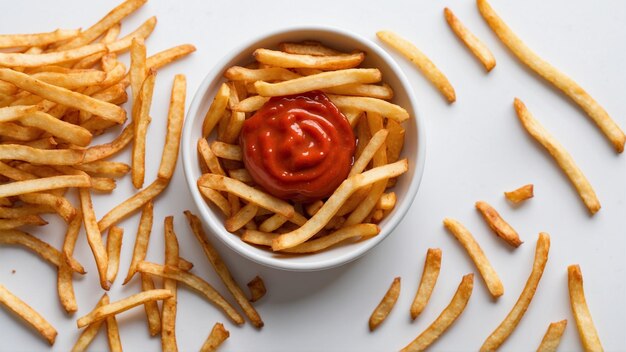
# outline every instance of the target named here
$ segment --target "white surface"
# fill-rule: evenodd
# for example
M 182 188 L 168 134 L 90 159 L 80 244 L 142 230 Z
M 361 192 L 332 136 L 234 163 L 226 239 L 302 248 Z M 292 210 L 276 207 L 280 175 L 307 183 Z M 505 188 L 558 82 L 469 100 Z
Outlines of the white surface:
M 356 34 L 336 28 L 323 26 L 298 26 L 272 33 L 265 33 L 259 38 L 254 38 L 235 49 L 214 67 L 207 75 L 200 86 L 189 110 L 183 134 L 182 158 L 185 175 L 192 196 L 199 209 L 199 215 L 219 239 L 236 252 L 251 260 L 274 268 L 295 271 L 313 271 L 334 268 L 359 258 L 384 240 L 400 222 L 411 206 L 423 175 L 425 160 L 426 144 L 424 120 L 421 114 L 417 116 L 417 99 L 410 88 L 411 84 L 393 59 L 381 48 L 372 42 Z M 202 174 L 198 163 L 197 140 L 202 137 L 202 123 L 220 85 L 224 82 L 223 73 L 230 67 L 236 65 L 245 65 L 250 62 L 254 50 L 260 47 L 276 47 L 280 42 L 305 40 L 315 38 L 338 50 L 349 52 L 355 50 L 362 50 L 368 54 L 361 67 L 376 67 L 381 71 L 386 83 L 395 88 L 394 102 L 404 107 L 413 118 L 405 122 L 405 143 L 401 156 L 409 161 L 409 170 L 399 178 L 394 188 L 398 198 L 395 209 L 379 224 L 381 231 L 377 236 L 368 240 L 344 246 L 338 246 L 322 252 L 301 256 L 286 256 L 250 245 L 242 241 L 238 235 L 228 232 L 224 227 L 224 216 L 213 204 L 209 205 L 198 190 L 197 181 Z
M 188 75 L 189 100 L 212 65 L 237 45 L 260 33 L 292 25 L 324 24 L 342 27 L 373 39 L 377 29 L 393 29 L 416 43 L 448 76 L 457 91 L 458 101 L 449 106 L 435 89 L 404 60 L 393 53 L 411 81 L 420 102 L 419 111 L 427 121 L 428 153 L 423 182 L 408 216 L 393 234 L 366 256 L 341 268 L 315 273 L 281 272 L 254 264 L 219 246 L 238 281 L 243 284 L 259 273 L 270 291 L 257 307 L 267 326 L 258 332 L 249 325 L 236 327 L 202 298 L 182 287 L 179 291 L 177 334 L 180 350 L 198 350 L 215 321 L 222 321 L 232 333 L 223 350 L 286 351 L 367 351 L 396 350 L 404 346 L 432 322 L 449 301 L 463 274 L 477 271 L 465 253 L 440 224 L 445 215 L 459 219 L 472 231 L 503 280 L 506 294 L 494 303 L 478 276 L 469 306 L 453 327 L 432 348 L 438 350 L 476 350 L 512 307 L 529 275 L 538 231 L 549 231 L 553 242 L 547 268 L 528 312 L 502 350 L 531 350 L 536 348 L 549 322 L 566 318 L 569 322 L 560 350 L 581 350 L 567 295 L 566 265 L 579 262 L 584 275 L 587 299 L 605 350 L 626 350 L 623 328 L 626 324 L 625 288 L 626 156 L 616 155 L 599 131 L 573 103 L 522 66 L 497 39 L 478 14 L 473 1 L 447 1 L 462 21 L 491 47 L 498 61 L 496 68 L 488 76 L 447 27 L 442 14 L 444 3 L 401 1 L 381 6 L 380 2 L 346 1 L 317 1 L 301 8 L 286 1 L 152 1 L 123 23 L 124 34 L 150 16 L 157 15 L 159 22 L 148 44 L 149 54 L 178 43 L 193 42 L 199 49 L 192 56 L 159 72 L 149 136 L 147 183 L 156 175 L 172 76 L 179 71 Z M 594 96 L 622 126 L 626 128 L 626 67 L 626 2 L 550 1 L 505 2 L 493 0 L 492 6 L 535 51 L 571 76 Z M 90 274 L 75 281 L 79 310 L 72 318 L 65 315 L 56 297 L 56 270 L 24 250 L 11 247 L 0 248 L 0 282 L 41 312 L 60 332 L 53 350 L 68 351 L 78 336 L 75 320 L 89 311 L 101 294 L 93 261 L 85 239 L 81 235 L 75 252 Z M 4 4 L 1 32 L 28 32 L 89 26 L 115 4 L 83 1 L 44 2 L 31 0 Z M 537 118 L 565 145 L 594 186 L 603 207 L 597 215 L 589 217 L 578 196 L 551 159 L 525 134 L 514 115 L 512 99 L 519 96 Z M 162 217 L 173 213 L 183 256 L 196 264 L 194 270 L 227 295 L 188 230 L 181 213 L 186 207 L 194 211 L 179 163 L 173 184 L 155 203 L 155 221 L 148 259 L 162 261 Z M 442 272 L 429 305 L 415 322 L 410 322 L 409 309 L 422 269 L 426 248 L 439 246 L 443 251 Z M 490 232 L 472 206 L 478 198 L 491 202 L 520 233 L 526 244 L 512 251 Z M 0 314 L 0 350 L 48 350 L 46 343 L 3 310 Z M 119 315 L 122 343 L 127 351 L 160 349 L 159 338 L 149 338 L 142 308 Z M 395 275 L 403 278 L 402 294 L 394 310 L 375 333 L 369 333 L 366 321 Z M 129 176 L 120 182 L 113 196 L 95 196 L 96 212 L 99 217 L 132 192 Z M 516 209 L 505 202 L 501 193 L 528 182 L 535 183 L 536 197 Z M 123 276 L 128 266 L 138 215 L 121 223 L 126 232 L 119 276 Z M 56 247 L 61 245 L 63 228 L 57 218 L 49 217 L 52 224 L 37 232 Z M 112 300 L 135 293 L 140 288 L 136 281 L 122 288 L 119 277 L 110 292 Z M 106 338 L 102 332 L 92 346 L 94 350 L 106 350 Z M 117 159 L 129 160 L 127 153 Z

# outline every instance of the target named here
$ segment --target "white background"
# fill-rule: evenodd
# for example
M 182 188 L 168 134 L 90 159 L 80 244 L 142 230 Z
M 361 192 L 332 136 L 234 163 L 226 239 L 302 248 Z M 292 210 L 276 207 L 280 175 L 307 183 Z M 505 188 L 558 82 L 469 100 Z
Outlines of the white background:
M 304 24 L 326 24 L 350 30 L 375 41 L 375 31 L 390 28 L 414 42 L 442 69 L 456 89 L 457 102 L 451 105 L 405 60 L 393 54 L 408 76 L 419 101 L 418 110 L 427 121 L 427 160 L 423 181 L 408 215 L 394 233 L 362 259 L 337 269 L 312 273 L 289 273 L 262 267 L 240 257 L 217 242 L 236 279 L 243 284 L 258 274 L 264 278 L 269 294 L 256 304 L 266 326 L 258 332 L 248 324 L 237 328 L 202 298 L 186 288 L 180 288 L 176 335 L 181 350 L 198 350 L 216 320 L 224 322 L 231 335 L 223 350 L 288 351 L 369 351 L 396 350 L 406 345 L 433 321 L 450 300 L 463 274 L 477 271 L 464 251 L 441 224 L 446 215 L 460 219 L 473 233 L 504 282 L 505 295 L 493 302 L 479 275 L 467 309 L 452 328 L 432 347 L 437 350 L 476 350 L 512 308 L 530 272 L 538 231 L 549 231 L 552 241 L 549 261 L 535 297 L 523 320 L 502 348 L 506 350 L 535 350 L 550 322 L 569 319 L 560 350 L 582 349 L 568 303 L 566 266 L 578 262 L 584 274 L 587 299 L 605 350 L 625 350 L 626 305 L 625 300 L 626 156 L 616 154 L 598 130 L 577 106 L 518 62 L 497 39 L 480 16 L 473 1 L 396 1 L 392 2 L 320 0 L 299 5 L 291 1 L 151 1 L 124 22 L 121 33 L 126 34 L 150 16 L 158 16 L 158 26 L 147 42 L 149 54 L 177 44 L 192 43 L 199 49 L 191 57 L 159 71 L 149 134 L 146 183 L 155 177 L 162 146 L 171 81 L 176 72 L 188 75 L 188 105 L 203 77 L 222 56 L 241 43 L 264 32 Z M 494 8 L 537 53 L 571 76 L 605 107 L 622 128 L 626 128 L 626 3 L 622 1 L 493 1 Z M 57 299 L 55 269 L 21 248 L 0 247 L 0 282 L 44 315 L 60 331 L 52 350 L 69 351 L 79 334 L 74 321 L 91 310 L 101 294 L 91 253 L 82 234 L 75 253 L 90 273 L 75 280 L 79 312 L 67 317 Z M 2 0 L 1 33 L 20 33 L 89 26 L 115 6 L 116 2 Z M 173 213 L 182 256 L 195 263 L 194 272 L 207 279 L 229 298 L 192 236 L 182 216 L 182 209 L 194 210 L 179 163 L 172 185 L 155 203 L 155 220 L 148 258 L 159 263 L 163 259 L 162 218 Z M 602 204 L 602 210 L 591 218 L 571 185 L 550 157 L 522 129 L 512 109 L 513 97 L 520 97 L 534 114 L 570 152 L 593 185 Z M 443 249 L 442 271 L 430 303 L 418 320 L 411 322 L 408 311 L 421 274 L 425 253 L 430 246 Z M 497 66 L 489 75 L 452 33 L 443 19 L 443 6 L 450 6 L 462 21 L 489 46 L 497 58 Z M 143 309 L 139 308 L 118 316 L 123 346 L 128 351 L 160 349 L 160 339 L 148 336 Z M 3 310 L 0 314 L 0 350 L 49 350 L 43 340 Z M 491 203 L 519 232 L 525 244 L 513 251 L 491 233 L 472 205 L 480 198 Z M 123 288 L 121 284 L 130 260 L 139 214 L 121 223 L 125 235 L 120 273 L 110 292 L 112 301 L 139 291 L 137 279 Z M 373 333 L 369 333 L 366 321 L 395 276 L 402 276 L 402 293 L 390 317 Z M 125 177 L 111 196 L 95 196 L 96 216 L 100 217 L 133 192 L 129 177 Z M 535 183 L 535 198 L 516 208 L 507 203 L 501 193 L 527 183 Z M 46 217 L 52 224 L 33 232 L 60 248 L 65 226 L 53 216 Z M 95 350 L 107 349 L 105 335 L 101 332 L 91 347 Z M 113 139 L 113 132 L 95 142 Z M 127 152 L 115 159 L 129 161 Z

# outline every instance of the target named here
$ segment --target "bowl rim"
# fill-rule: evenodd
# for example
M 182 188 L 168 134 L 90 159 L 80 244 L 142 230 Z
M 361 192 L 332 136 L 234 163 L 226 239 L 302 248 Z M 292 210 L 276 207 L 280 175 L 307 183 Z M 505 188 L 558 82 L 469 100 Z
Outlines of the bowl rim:
M 221 58 L 205 76 L 195 93 L 185 119 L 182 137 L 182 150 L 183 168 L 187 185 L 203 221 L 208 224 L 210 231 L 228 247 L 240 255 L 252 261 L 265 266 L 277 269 L 291 271 L 316 271 L 330 269 L 346 264 L 359 258 L 382 242 L 394 230 L 404 217 L 413 203 L 423 176 L 426 155 L 425 122 L 417 111 L 417 101 L 410 83 L 404 73 L 394 59 L 378 45 L 370 40 L 350 31 L 331 26 L 321 25 L 298 25 L 278 29 L 258 35 L 238 46 Z M 414 174 L 403 200 L 396 208 L 393 214 L 377 236 L 366 241 L 365 245 L 358 247 L 354 250 L 323 261 L 304 263 L 287 261 L 282 259 L 259 255 L 250 249 L 255 248 L 235 237 L 223 227 L 223 223 L 216 223 L 209 213 L 211 211 L 197 188 L 197 180 L 193 176 L 192 166 L 197 160 L 195 150 L 186 144 L 195 142 L 191 140 L 192 126 L 202 103 L 202 99 L 208 89 L 216 79 L 221 79 L 221 73 L 227 64 L 243 51 L 255 44 L 268 38 L 295 32 L 316 32 L 326 32 L 349 38 L 360 43 L 381 58 L 396 75 L 402 86 L 413 109 L 411 118 L 415 120 L 417 135 L 417 154 L 414 159 L 408 161 L 415 167 Z

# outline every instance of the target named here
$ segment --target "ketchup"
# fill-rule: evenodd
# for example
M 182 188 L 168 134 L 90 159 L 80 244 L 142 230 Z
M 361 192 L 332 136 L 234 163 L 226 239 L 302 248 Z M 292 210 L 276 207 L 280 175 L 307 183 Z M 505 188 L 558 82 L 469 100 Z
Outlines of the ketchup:
M 244 122 L 240 137 L 243 153 L 243 161 L 253 180 L 271 194 L 277 197 L 302 202 L 309 202 L 330 196 L 348 175 L 352 164 L 355 147 L 355 138 L 349 122 L 325 94 L 318 90 L 296 95 L 272 98 L 251 117 Z

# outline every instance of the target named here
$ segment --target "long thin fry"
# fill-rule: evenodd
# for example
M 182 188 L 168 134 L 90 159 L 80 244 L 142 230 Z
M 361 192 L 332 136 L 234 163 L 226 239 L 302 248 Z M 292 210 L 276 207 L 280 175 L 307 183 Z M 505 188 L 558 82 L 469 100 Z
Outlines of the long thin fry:
M 161 317 L 158 304 L 154 301 L 149 301 L 144 304 L 144 308 L 146 313 L 149 331 L 151 336 L 155 336 L 161 332 L 162 326 L 161 321 Z M 142 291 L 147 291 L 155 289 L 155 285 L 152 277 L 147 274 L 140 273 Z
M 73 257 L 74 248 L 80 229 L 82 222 L 82 216 L 73 219 L 71 223 L 69 224 L 66 232 L 62 250 L 63 251 L 64 259 L 58 269 L 57 284 L 57 290 L 62 305 L 67 313 L 71 314 L 77 311 L 78 308 L 75 297 L 72 278 L 72 271 L 79 271 L 82 267 Z
M 56 42 L 69 39 L 79 34 L 81 30 L 75 29 L 58 29 L 54 31 L 45 33 L 23 34 L 4 34 L 0 35 L 0 48 L 22 47 L 29 46 L 31 47 L 42 46 Z
M 531 273 L 521 294 L 516 303 L 503 321 L 491 334 L 485 341 L 481 347 L 480 351 L 494 351 L 499 348 L 502 343 L 504 343 L 519 323 L 531 302 L 543 273 L 548 257 L 550 246 L 550 236 L 546 233 L 540 233 L 536 246 L 535 257 Z
M 86 328 L 82 332 L 73 347 L 71 351 L 74 352 L 81 352 L 86 351 L 90 344 L 96 336 L 100 328 L 104 321 L 100 320 L 91 324 Z M 110 303 L 108 295 L 104 293 L 101 298 L 96 305 L 95 308 L 101 307 L 103 305 Z
M 184 119 L 184 114 L 186 94 L 186 76 L 179 74 L 175 76 L 172 88 L 168 115 L 167 132 L 162 154 L 161 161 L 158 172 L 159 179 L 163 179 L 169 181 L 173 176 L 176 166 L 180 145 L 180 141 Z
M 83 160 L 84 152 L 72 149 L 56 150 L 49 150 L 39 149 L 23 145 L 11 144 L 0 145 L 0 159 L 5 160 L 10 159 L 24 161 L 35 164 L 56 165 L 72 165 L 80 163 Z
M 494 68 L 496 64 L 495 58 L 491 52 L 484 43 L 466 28 L 463 24 L 447 6 L 444 10 L 444 15 L 447 22 L 450 27 L 457 36 L 470 50 L 474 56 L 478 59 L 488 72 Z
M 533 52 L 530 48 L 525 45 L 522 41 L 497 14 L 486 0 L 477 0 L 477 7 L 484 19 L 500 39 L 518 58 L 521 61 L 543 78 L 559 89 L 583 109 L 587 114 L 598 126 L 612 144 L 615 150 L 619 153 L 623 152 L 626 141 L 626 136 L 617 124 L 599 104 L 581 87 L 573 80 Z
M 365 56 L 362 52 L 358 53 L 332 56 L 315 56 L 309 55 L 291 54 L 283 52 L 260 48 L 255 50 L 253 55 L 258 62 L 284 68 L 311 68 L 329 70 L 333 70 L 346 69 L 356 67 L 364 60 Z
M 194 45 L 188 44 L 184 44 L 178 46 L 167 49 L 151 56 L 146 59 L 146 65 L 147 69 L 155 69 L 155 70 L 183 57 L 195 51 L 196 49 Z
M 0 230 L 0 244 L 15 244 L 20 245 L 31 250 L 45 260 L 51 263 L 57 267 L 60 267 L 65 260 L 61 252 L 47 243 L 27 233 L 17 230 Z
M 145 160 L 146 138 L 147 130 L 150 119 L 149 115 L 156 75 L 156 71 L 151 70 L 144 81 L 138 94 L 139 106 L 136 114 L 133 118 L 134 136 L 134 141 L 132 147 L 132 162 L 133 166 L 131 170 L 131 177 L 135 188 L 142 188 L 145 176 Z
M 442 252 L 440 248 L 428 248 L 424 266 L 419 286 L 410 309 L 411 317 L 414 320 L 419 316 L 426 306 L 431 296 L 438 278 L 441 266 Z
M 107 339 L 110 352 L 122 352 L 122 348 L 121 341 L 119 333 L 119 328 L 115 314 L 107 317 L 105 321 L 107 329 Z
M 164 278 L 163 283 L 163 287 L 172 293 L 172 297 L 163 300 L 161 320 L 162 325 L 161 336 L 162 351 L 178 351 L 176 336 L 175 325 L 177 310 L 177 281 L 170 278 Z M 167 216 L 164 220 L 165 261 L 165 267 L 169 266 L 178 268 L 179 260 L 179 244 L 174 229 L 173 220 L 173 216 Z
M 91 187 L 91 181 L 88 176 L 70 175 L 65 176 L 58 176 L 22 181 L 18 181 L 1 185 L 0 186 L 0 197 L 8 197 L 28 193 L 37 192 L 70 187 Z
M 146 255 L 153 223 L 153 212 L 154 206 L 152 201 L 148 201 L 143 208 L 137 231 L 131 262 L 128 272 L 123 284 L 127 284 L 136 272 L 137 264 L 145 259 Z
M 370 331 L 374 331 L 386 318 L 394 306 L 398 298 L 400 293 L 401 281 L 401 277 L 395 277 L 393 281 L 386 293 L 372 313 L 369 320 L 369 327 Z
M 88 45 L 78 48 L 69 50 L 39 54 L 5 53 L 0 53 L 0 66 L 11 67 L 35 67 L 58 64 L 79 59 L 94 54 L 104 52 L 107 47 L 103 44 L 100 43 L 96 44 Z
M 43 338 L 47 340 L 50 345 L 54 344 L 57 334 L 56 329 L 44 318 L 27 304 L 12 293 L 2 285 L 0 283 L 0 303 L 4 306 L 11 312 L 18 316 L 38 332 Z
M 604 351 L 586 301 L 583 284 L 583 278 L 580 266 L 576 264 L 568 266 L 568 285 L 571 309 L 574 316 L 580 339 L 582 343 L 583 347 L 586 351 Z
M 230 87 L 226 84 L 222 84 L 219 89 L 203 120 L 202 133 L 204 137 L 208 136 L 219 121 L 222 117 L 228 104 L 228 102 L 230 95 Z
M 107 280 L 112 284 L 117 275 L 119 267 L 120 253 L 122 244 L 122 240 L 124 231 L 120 228 L 112 225 L 109 229 L 107 240 L 107 258 L 108 262 L 107 267 Z
M 102 288 L 106 290 L 110 289 L 110 283 L 107 279 L 107 268 L 108 262 L 107 253 L 102 240 L 102 236 L 97 224 L 90 193 L 88 189 L 82 188 L 79 191 L 79 195 L 83 217 L 84 224 L 88 242 L 94 256 Z

